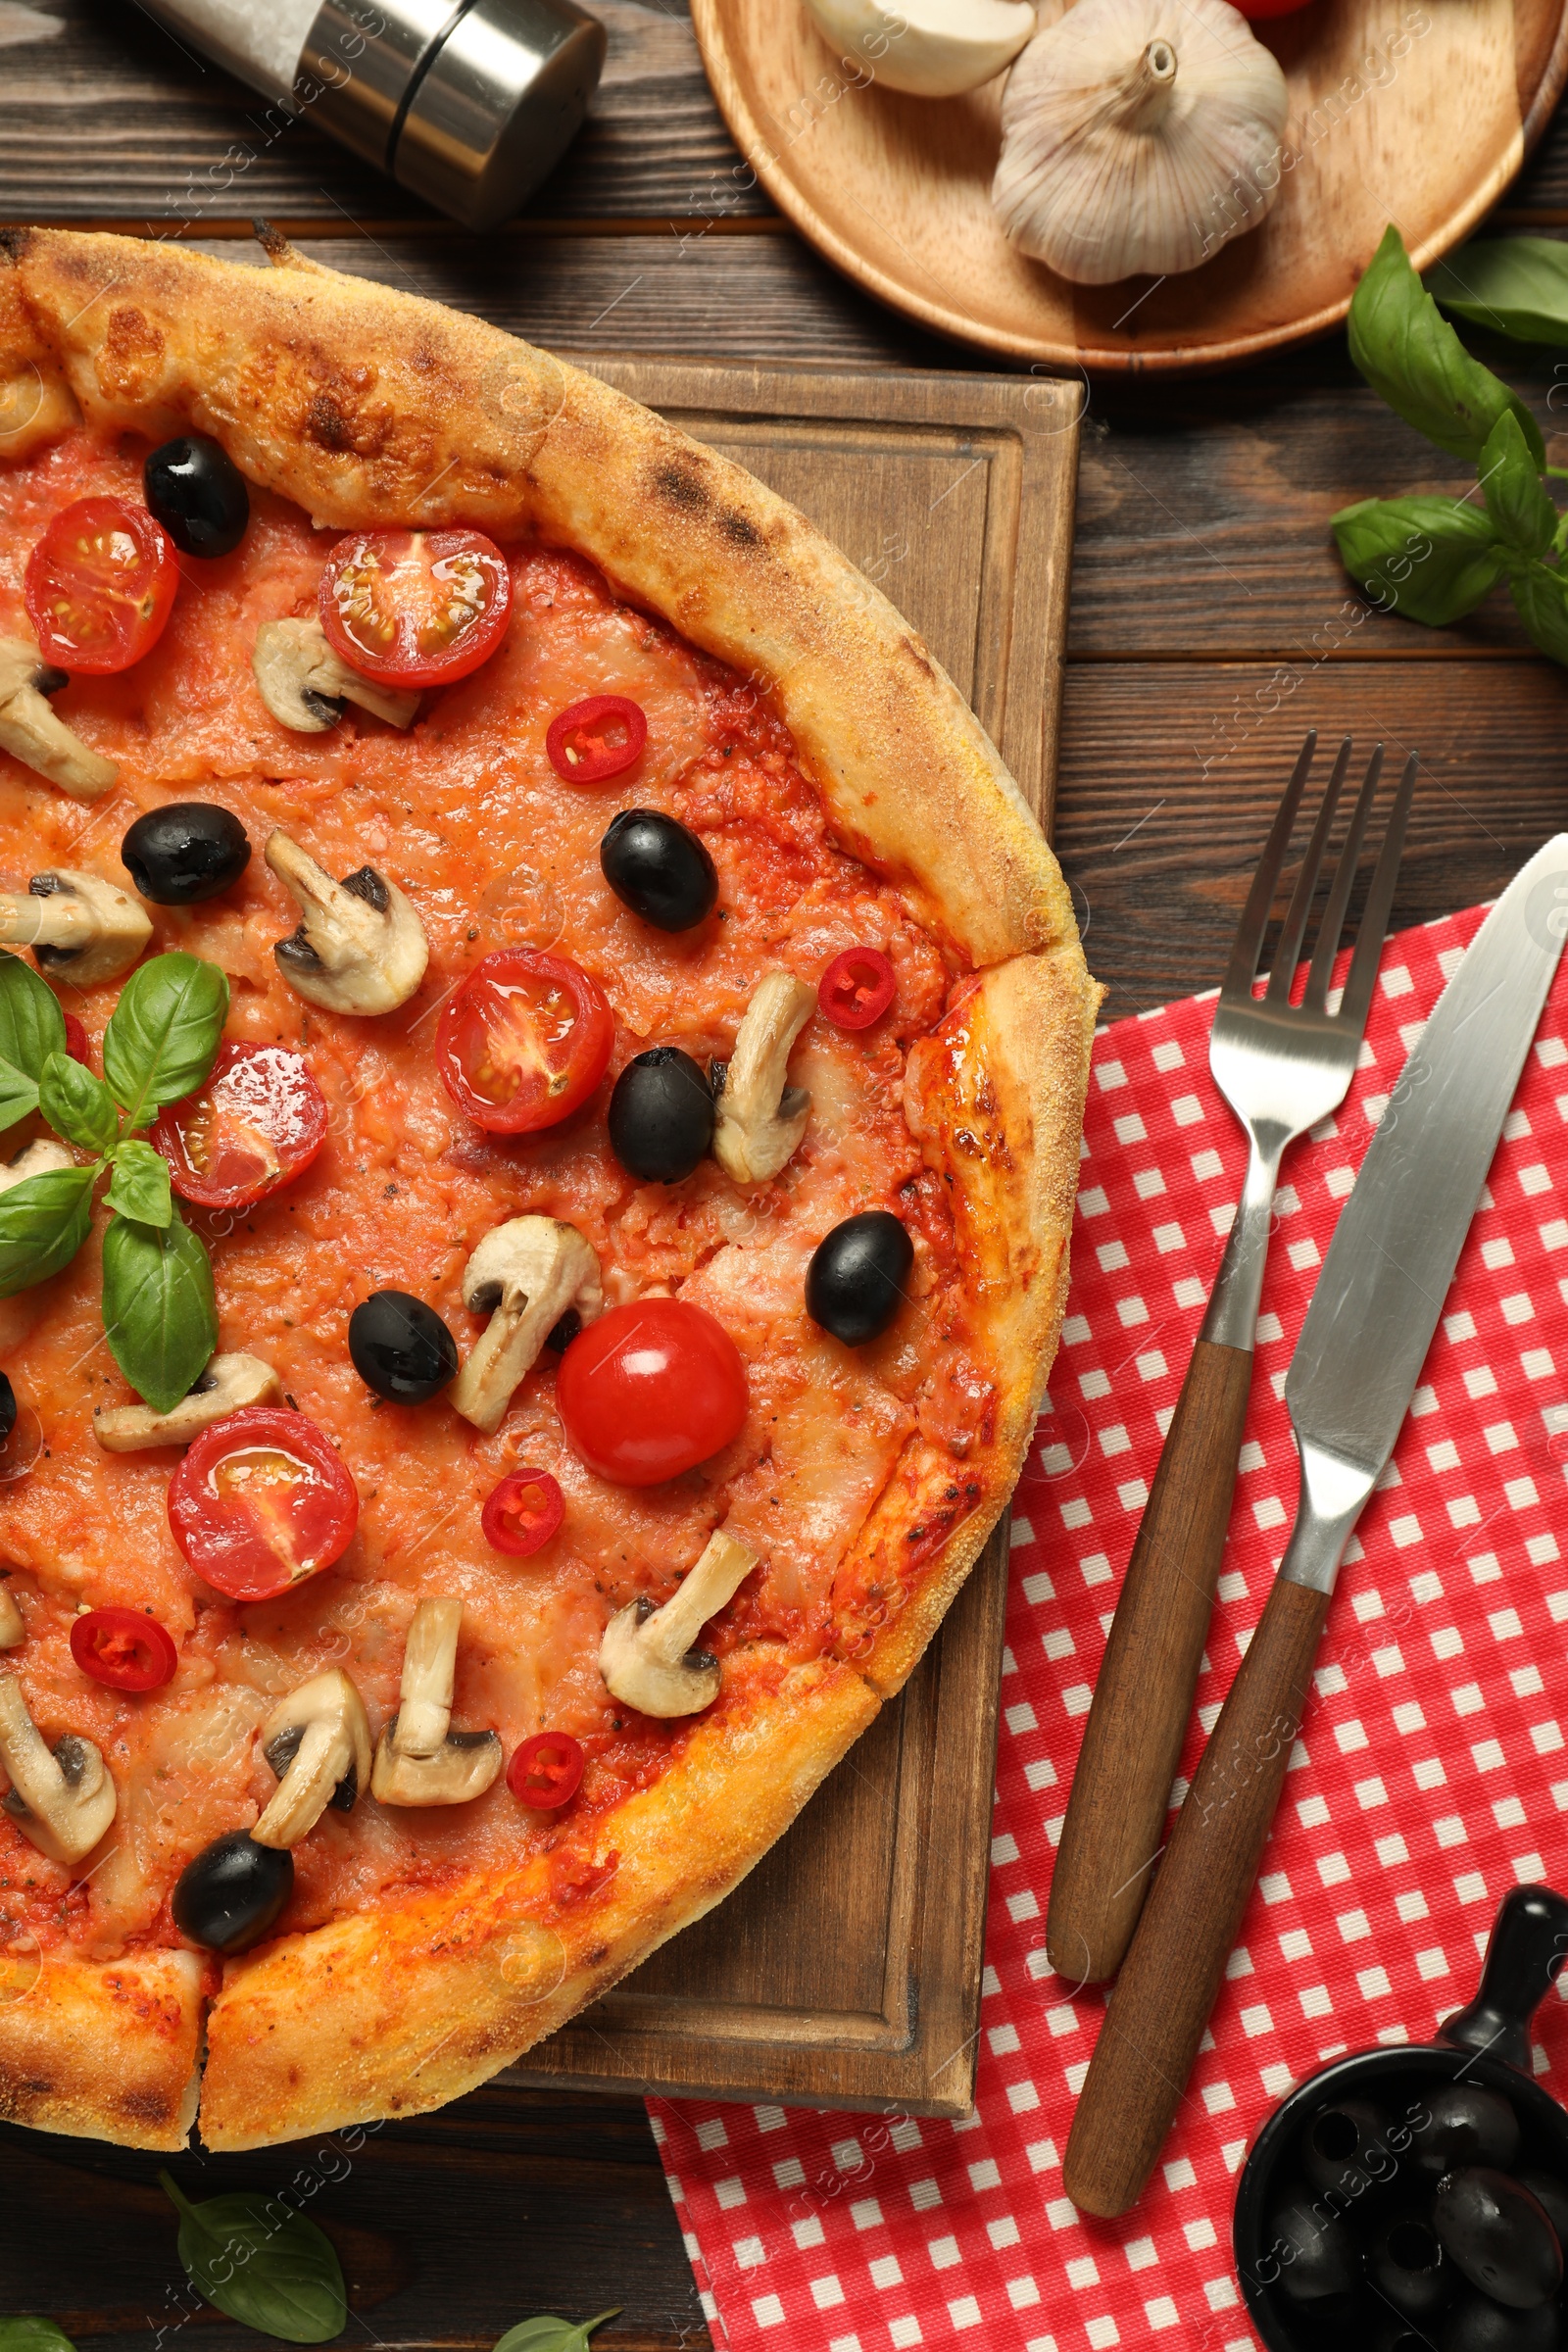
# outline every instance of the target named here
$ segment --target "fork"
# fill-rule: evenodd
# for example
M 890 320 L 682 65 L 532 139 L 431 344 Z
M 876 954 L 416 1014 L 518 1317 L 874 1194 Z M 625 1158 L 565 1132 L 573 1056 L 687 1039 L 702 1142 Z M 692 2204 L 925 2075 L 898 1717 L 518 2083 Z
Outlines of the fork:
M 1068 1982 L 1102 1982 L 1115 1974 L 1131 1938 L 1162 1845 L 1170 1792 L 1194 1698 L 1224 1546 L 1252 1375 L 1252 1354 L 1274 1198 L 1283 1152 L 1342 1103 L 1355 1068 L 1388 922 L 1418 762 L 1411 755 L 1393 802 L 1341 1003 L 1329 1010 L 1329 984 L 1384 761 L 1381 744 L 1372 753 L 1338 858 L 1301 1002 L 1293 1006 L 1292 990 L 1351 751 L 1348 737 L 1341 745 L 1287 910 L 1264 996 L 1253 993 L 1276 892 L 1314 756 L 1316 732 L 1307 734 L 1251 883 L 1217 1004 L 1210 1043 L 1210 1073 L 1250 1136 L 1250 1153 L 1243 1191 L 1124 1580 L 1085 1732 L 1053 1878 L 1047 1928 L 1048 1958 Z

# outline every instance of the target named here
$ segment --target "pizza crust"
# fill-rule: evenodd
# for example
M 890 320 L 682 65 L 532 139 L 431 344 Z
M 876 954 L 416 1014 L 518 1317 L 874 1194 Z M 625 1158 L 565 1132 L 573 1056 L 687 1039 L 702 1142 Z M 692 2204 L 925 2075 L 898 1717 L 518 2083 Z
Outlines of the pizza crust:
M 903 888 L 916 913 L 981 979 L 909 1058 L 909 1122 L 951 1192 L 980 1348 L 997 1383 L 991 1420 L 964 1462 L 913 1438 L 838 1576 L 845 1602 L 840 1655 L 789 1671 L 749 1717 L 701 1721 L 676 1765 L 606 1822 L 621 1860 L 613 1881 L 542 1933 L 543 1879 L 462 1884 L 283 1940 L 228 1967 L 212 2012 L 200 2124 L 209 2146 L 234 2150 L 443 2104 L 510 2063 L 733 1888 L 911 1670 L 1007 1501 L 1059 1335 L 1090 1039 L 1097 1005 L 1061 873 L 1004 766 L 954 686 L 892 606 L 794 510 L 742 470 L 601 382 L 472 318 L 312 265 L 271 239 L 271 271 L 241 269 L 167 245 L 56 230 L 0 232 L 0 457 L 24 457 L 76 419 L 161 436 L 192 428 L 219 439 L 244 471 L 332 526 L 469 523 L 508 539 L 529 531 L 591 557 L 615 588 L 769 691 L 845 848 Z M 145 2146 L 177 2147 L 191 2123 L 204 1966 L 194 1953 L 163 1953 L 117 1965 L 52 1960 L 37 1992 L 0 2014 L 0 2112 L 22 2122 Z

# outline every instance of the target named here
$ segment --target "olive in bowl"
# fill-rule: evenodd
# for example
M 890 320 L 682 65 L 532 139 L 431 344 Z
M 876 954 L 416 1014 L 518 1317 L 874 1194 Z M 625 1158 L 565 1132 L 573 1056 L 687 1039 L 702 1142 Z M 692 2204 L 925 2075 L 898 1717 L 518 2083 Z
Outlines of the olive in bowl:
M 604 836 L 600 853 L 602 869 L 612 890 L 624 906 L 655 928 L 675 934 L 693 928 L 710 915 L 718 895 L 717 873 L 704 844 L 678 820 L 655 809 L 633 808 L 618 813 Z
M 229 810 L 207 802 L 173 803 L 141 815 L 128 829 L 122 842 L 121 857 L 140 896 L 156 905 L 186 906 L 205 901 L 232 887 L 248 866 L 252 850 L 242 822 Z
M 626 1170 L 641 1181 L 676 1184 L 692 1174 L 710 1147 L 715 1115 L 712 1094 L 701 1066 L 681 1049 L 663 1045 L 637 1055 L 621 1072 L 612 1092 L 607 1120 L 612 1149 Z
M 144 464 L 144 493 L 148 509 L 181 553 L 200 559 L 214 559 L 232 553 L 244 537 L 250 514 L 249 493 L 244 477 L 217 441 L 203 435 L 183 435 L 152 450 Z

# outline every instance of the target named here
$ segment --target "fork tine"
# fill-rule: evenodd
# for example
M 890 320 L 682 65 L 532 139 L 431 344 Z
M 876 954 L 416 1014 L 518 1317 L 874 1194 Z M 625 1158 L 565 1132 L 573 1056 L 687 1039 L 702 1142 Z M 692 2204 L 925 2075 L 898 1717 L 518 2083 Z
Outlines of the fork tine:
M 1338 1020 L 1358 1033 L 1364 1028 L 1393 901 L 1419 762 L 1415 753 L 1408 757 L 1395 800 L 1362 918 Z
M 1362 844 L 1382 771 L 1385 748 L 1380 743 L 1374 749 L 1341 850 L 1302 1002 L 1303 1009 L 1319 1012 L 1325 1011 L 1327 992 L 1360 858 Z
M 1327 846 L 1327 842 L 1351 750 L 1350 738 L 1342 741 L 1286 916 L 1275 957 L 1265 1001 L 1278 1007 L 1288 1003 Z
M 1221 999 L 1250 1001 L 1277 884 L 1318 741 L 1315 729 L 1308 731 L 1281 802 L 1251 883 L 1240 920 L 1229 966 L 1221 989 Z

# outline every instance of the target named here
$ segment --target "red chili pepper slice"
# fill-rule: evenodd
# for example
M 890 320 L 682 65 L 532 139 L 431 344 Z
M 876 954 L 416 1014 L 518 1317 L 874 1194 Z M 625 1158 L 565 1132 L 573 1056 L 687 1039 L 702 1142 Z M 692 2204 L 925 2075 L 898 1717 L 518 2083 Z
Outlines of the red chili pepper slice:
M 855 1032 L 868 1027 L 886 1011 L 897 994 L 896 973 L 886 955 L 871 947 L 858 945 L 839 955 L 828 966 L 818 987 L 818 1010 L 835 1025 Z
M 90 1054 L 87 1034 L 81 1021 L 74 1014 L 67 1011 L 64 1015 L 66 1034 L 65 1050 L 68 1055 L 83 1065 L 90 1067 Z
M 617 695 L 599 695 L 575 704 L 558 714 L 547 730 L 546 747 L 551 762 L 563 779 L 579 784 L 594 784 L 625 772 L 641 755 L 648 735 L 648 716 L 637 703 Z
M 168 1684 L 176 1672 L 179 1656 L 172 1637 L 161 1622 L 136 1610 L 116 1606 L 92 1610 L 75 1618 L 71 1627 L 70 1643 L 74 1660 L 82 1673 L 108 1687 L 130 1692 L 146 1692 Z
M 481 1516 L 482 1531 L 492 1547 L 506 1554 L 522 1557 L 538 1551 L 562 1526 L 564 1510 L 564 1496 L 556 1479 L 548 1473 L 523 1467 L 503 1479 L 484 1503 Z
M 173 1190 L 183 1199 L 206 1207 L 249 1206 L 300 1175 L 314 1161 L 326 1136 L 327 1103 L 306 1060 L 291 1050 L 275 1045 L 235 1042 L 222 1046 L 201 1090 L 162 1111 L 150 1138 L 169 1162 Z
M 335 1562 L 347 1548 L 357 1525 L 359 1498 L 354 1483 L 326 1433 L 301 1413 L 260 1404 L 240 1409 L 203 1431 L 188 1449 L 170 1483 L 167 1507 L 175 1541 L 195 1574 L 230 1598 L 248 1601 L 274 1597 Z
M 519 1744 L 511 1759 L 507 1774 L 509 1788 L 521 1803 L 538 1810 L 556 1810 L 566 1804 L 576 1792 L 582 1781 L 586 1759 L 580 1743 L 568 1734 L 548 1731 L 534 1735 Z

